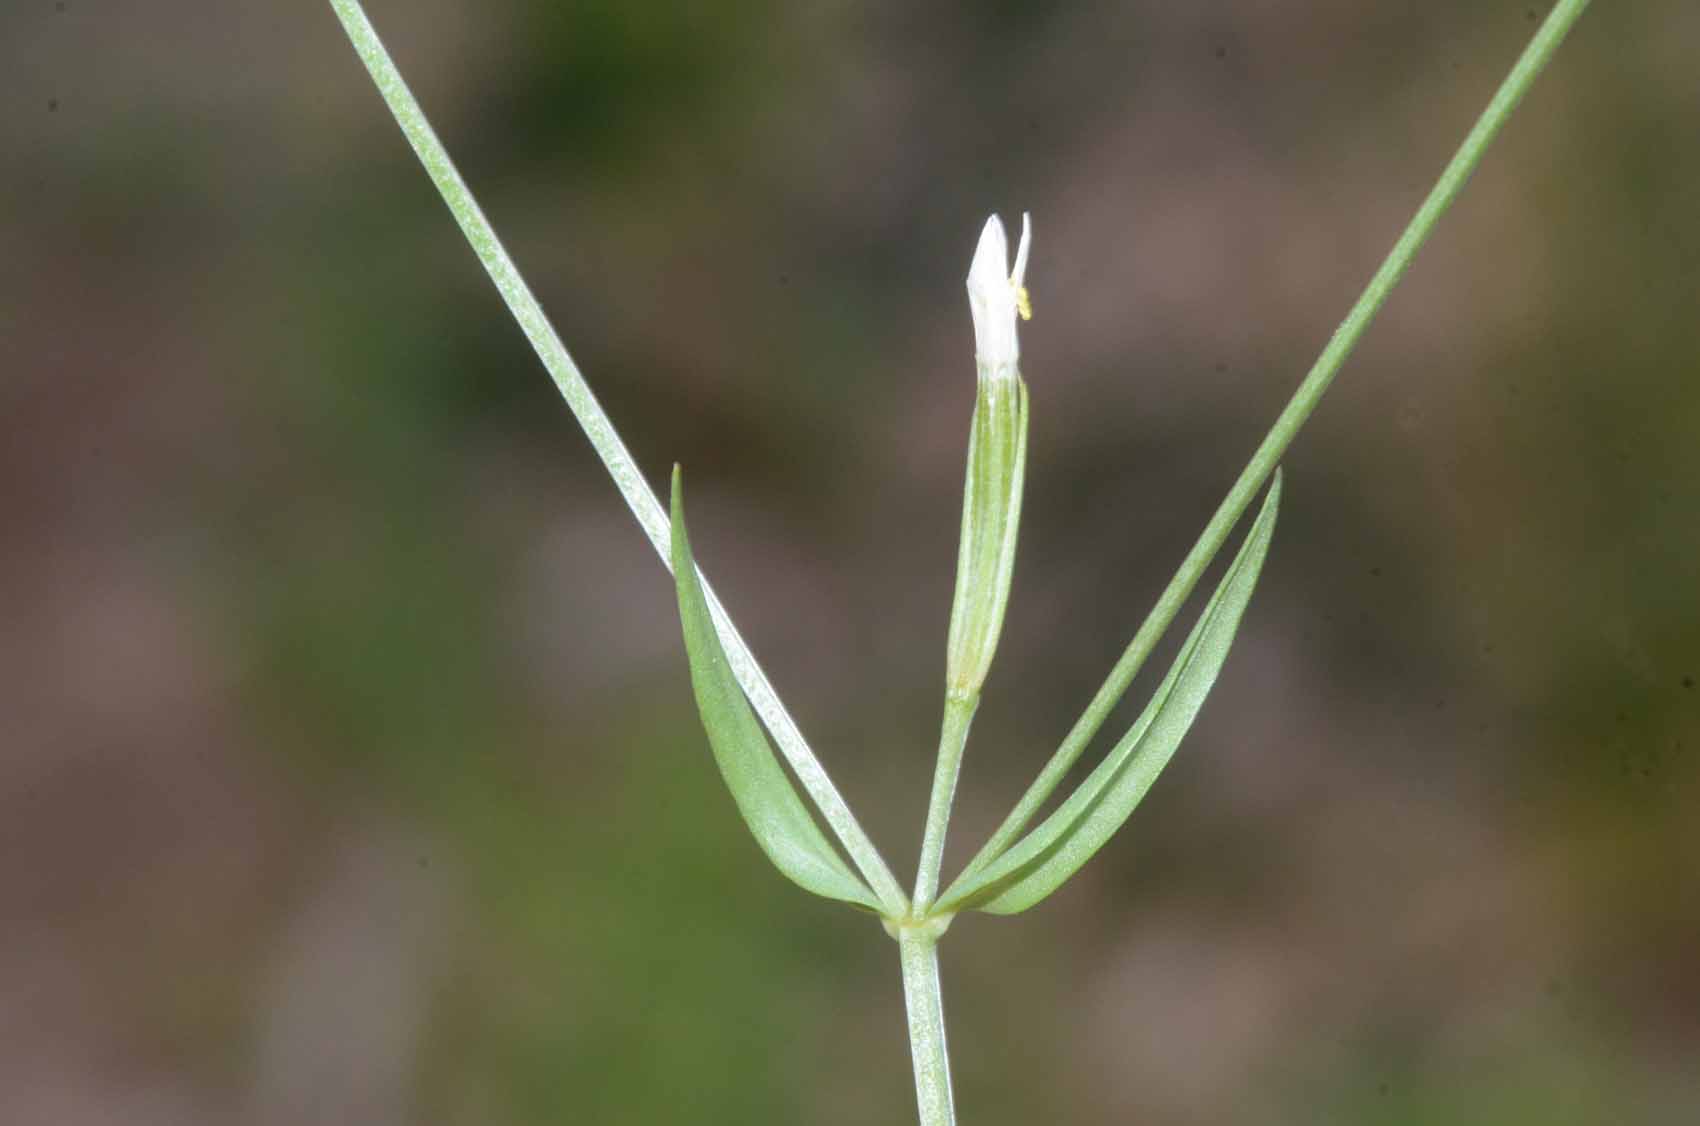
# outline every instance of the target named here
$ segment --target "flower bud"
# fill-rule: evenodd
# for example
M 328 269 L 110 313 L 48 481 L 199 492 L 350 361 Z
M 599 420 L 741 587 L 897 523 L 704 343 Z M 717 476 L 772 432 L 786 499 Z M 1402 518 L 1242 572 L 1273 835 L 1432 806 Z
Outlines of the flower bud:
M 1014 378 L 1018 376 L 1019 347 L 1016 318 L 1031 319 L 1031 311 L 1024 280 L 1031 240 L 1030 216 L 1024 213 L 1022 234 L 1013 270 L 1008 272 L 1008 253 L 1005 232 L 998 216 L 991 215 L 984 227 L 966 280 L 976 339 L 977 362 L 982 378 Z
M 970 436 L 958 570 L 947 652 L 947 692 L 952 699 L 976 699 L 989 669 L 1001 629 L 1011 581 L 1023 485 L 1028 424 L 1028 394 L 1020 374 L 1017 319 L 1032 315 L 1023 282 L 1031 239 L 1031 223 L 1026 215 L 1013 271 L 1008 271 L 1007 242 L 1001 221 L 994 214 L 985 225 L 966 281 L 976 337 L 977 395 Z

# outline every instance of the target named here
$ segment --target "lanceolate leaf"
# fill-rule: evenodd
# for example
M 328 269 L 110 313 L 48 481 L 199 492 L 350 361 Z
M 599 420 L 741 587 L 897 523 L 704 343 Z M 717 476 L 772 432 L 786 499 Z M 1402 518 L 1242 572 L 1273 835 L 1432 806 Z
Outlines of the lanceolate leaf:
M 679 469 L 674 467 L 671 501 L 671 551 L 683 631 L 695 697 L 716 761 L 745 822 L 765 853 L 786 876 L 810 892 L 880 911 L 878 900 L 837 854 L 814 821 L 773 752 L 726 659 L 697 574 L 685 527 Z
M 995 914 L 1015 914 L 1043 900 L 1078 870 L 1123 824 L 1167 764 L 1203 704 L 1225 660 L 1267 553 L 1279 505 L 1281 478 L 1278 470 L 1263 506 L 1245 542 L 1149 704 L 1124 737 L 1059 809 L 1001 856 L 942 896 L 937 909 L 942 912 L 976 908 Z

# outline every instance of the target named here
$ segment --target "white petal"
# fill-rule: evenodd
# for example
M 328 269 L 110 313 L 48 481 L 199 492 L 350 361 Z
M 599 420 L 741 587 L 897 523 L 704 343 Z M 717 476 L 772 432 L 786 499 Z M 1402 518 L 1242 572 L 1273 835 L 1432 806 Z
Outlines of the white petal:
M 1006 281 L 1006 269 L 1008 257 L 1006 236 L 1000 218 L 994 214 L 988 218 L 981 234 L 968 276 L 967 283 L 971 293 L 991 294 L 999 284 Z
M 1012 284 L 1018 287 L 1024 285 L 1025 273 L 1027 266 L 1032 234 L 1030 213 L 1024 212 L 1021 238 L 1017 250 L 1015 264 L 1011 274 Z
M 1004 378 L 1014 378 L 1019 356 L 1016 322 L 1018 311 L 1017 290 L 1008 272 L 1008 252 L 1007 241 L 1001 220 L 994 214 L 985 223 L 967 279 L 967 286 L 975 332 L 977 361 L 989 376 Z M 1030 227 L 1024 222 L 1023 248 L 1017 268 L 1025 270 L 1025 248 L 1030 239 Z

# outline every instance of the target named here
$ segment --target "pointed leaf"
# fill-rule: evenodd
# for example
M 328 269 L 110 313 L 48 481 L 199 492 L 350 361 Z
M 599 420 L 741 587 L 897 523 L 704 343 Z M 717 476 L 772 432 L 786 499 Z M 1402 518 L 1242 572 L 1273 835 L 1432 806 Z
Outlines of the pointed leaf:
M 671 504 L 671 552 L 680 612 L 695 698 L 719 769 L 746 823 L 763 850 L 784 875 L 812 893 L 880 911 L 878 900 L 837 854 L 810 815 L 771 748 L 728 663 L 699 580 L 683 518 L 681 481 L 678 467 L 674 468 Z
M 1015 914 L 1043 900 L 1078 870 L 1124 823 L 1170 759 L 1195 718 L 1222 667 L 1256 583 L 1269 546 L 1278 509 L 1282 478 L 1278 470 L 1255 524 L 1153 698 L 1125 736 L 1059 809 L 1008 851 L 941 897 L 938 911 L 957 911 L 972 907 L 996 914 Z

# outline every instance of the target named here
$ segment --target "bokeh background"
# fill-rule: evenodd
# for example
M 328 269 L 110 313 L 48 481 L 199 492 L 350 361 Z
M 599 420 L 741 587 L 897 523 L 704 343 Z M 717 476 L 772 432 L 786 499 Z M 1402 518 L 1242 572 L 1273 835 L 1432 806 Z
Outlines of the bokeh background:
M 722 790 L 692 706 L 668 580 L 432 192 L 324 4 L 7 0 L 0 27 L 0 1122 L 34 1124 L 906 1123 L 914 1109 L 894 951 L 875 923 L 800 893 L 768 869 Z M 1024 535 L 1006 635 L 968 757 L 949 863 L 958 865 L 1006 810 L 1091 694 L 1228 484 L 1544 13 L 1524 2 L 874 3 L 372 0 L 371 15 L 652 481 L 687 466 L 699 555 L 829 768 L 894 866 L 912 872 L 932 763 L 973 369 L 963 277 L 984 214 L 1034 212 L 1033 320 L 1022 342 L 1035 411 Z M 1293 449 L 1276 547 L 1233 658 L 1185 748 L 1124 833 L 1057 897 L 1026 917 L 960 919 L 943 951 L 959 1103 L 971 1123 L 1691 1123 L 1700 1120 L 1700 108 L 1700 6 L 1597 4 L 1527 102 Z

